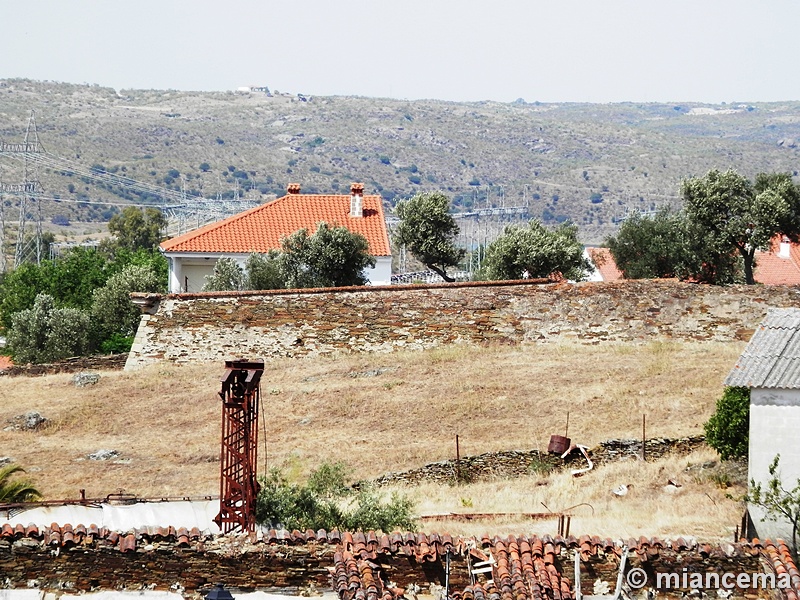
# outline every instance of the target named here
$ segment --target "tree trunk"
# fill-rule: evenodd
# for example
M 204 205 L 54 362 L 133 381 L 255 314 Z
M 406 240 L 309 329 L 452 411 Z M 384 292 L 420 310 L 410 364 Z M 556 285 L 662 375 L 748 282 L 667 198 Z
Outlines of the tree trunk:
M 455 282 L 455 278 L 448 276 L 445 270 L 438 267 L 434 265 L 426 265 L 432 270 L 443 278 L 445 282 Z
M 754 249 L 750 249 L 742 252 L 744 260 L 744 270 L 745 280 L 746 284 L 751 285 L 755 284 L 753 269 L 754 257 Z

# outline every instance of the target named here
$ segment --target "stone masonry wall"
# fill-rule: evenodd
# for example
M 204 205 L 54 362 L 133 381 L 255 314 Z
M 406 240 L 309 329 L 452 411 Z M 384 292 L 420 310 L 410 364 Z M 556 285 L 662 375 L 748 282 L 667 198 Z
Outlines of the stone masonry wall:
M 125 368 L 161 361 L 220 360 L 241 356 L 266 358 L 311 356 L 339 352 L 386 352 L 401 348 L 422 349 L 448 344 L 509 343 L 513 344 L 570 340 L 593 344 L 609 341 L 691 340 L 704 341 L 747 341 L 769 307 L 800 307 L 800 288 L 780 286 L 708 286 L 665 280 L 602 283 L 482 282 L 451 284 L 327 289 L 323 290 L 186 294 L 134 298 L 148 306 Z

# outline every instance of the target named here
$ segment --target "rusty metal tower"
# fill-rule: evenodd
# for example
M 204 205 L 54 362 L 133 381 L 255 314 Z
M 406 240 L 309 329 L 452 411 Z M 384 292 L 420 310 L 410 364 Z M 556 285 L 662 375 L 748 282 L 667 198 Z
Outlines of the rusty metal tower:
M 264 361 L 225 361 L 226 370 L 221 380 L 222 420 L 220 490 L 220 512 L 214 520 L 225 534 L 240 528 L 244 532 L 255 530 L 255 503 L 259 488 L 256 471 L 257 461 L 258 414 L 260 397 L 260 381 L 264 366 Z

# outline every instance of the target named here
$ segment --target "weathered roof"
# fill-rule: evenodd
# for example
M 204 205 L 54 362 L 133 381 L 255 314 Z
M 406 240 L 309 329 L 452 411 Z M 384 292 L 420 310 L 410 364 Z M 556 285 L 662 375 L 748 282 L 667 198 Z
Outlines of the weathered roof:
M 304 227 L 311 235 L 316 231 L 319 223 L 324 221 L 331 226 L 342 226 L 353 232 L 363 235 L 369 243 L 370 253 L 374 256 L 390 256 L 391 252 L 380 195 L 362 195 L 363 217 L 350 216 L 351 195 L 313 194 L 290 193 L 285 196 L 225 219 L 162 242 L 160 246 L 165 253 L 247 254 L 252 252 L 265 253 L 272 249 L 280 249 L 283 238 Z
M 767 315 L 761 323 L 725 381 L 725 385 L 764 388 L 800 389 L 800 309 L 788 308 L 768 309 Z

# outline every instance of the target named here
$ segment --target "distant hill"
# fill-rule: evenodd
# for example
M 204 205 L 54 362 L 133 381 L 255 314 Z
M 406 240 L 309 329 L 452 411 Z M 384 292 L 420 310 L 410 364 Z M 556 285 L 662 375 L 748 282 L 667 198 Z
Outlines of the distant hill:
M 551 222 L 569 219 L 579 224 L 583 241 L 595 244 L 614 231 L 616 221 L 631 209 L 649 210 L 666 203 L 679 203 L 680 180 L 715 168 L 734 168 L 751 177 L 761 171 L 787 171 L 797 175 L 800 138 L 800 102 L 705 105 L 690 103 L 569 104 L 418 101 L 353 97 L 316 97 L 278 93 L 199 93 L 157 90 L 120 90 L 95 86 L 23 80 L 0 80 L 0 141 L 21 142 L 31 109 L 35 111 L 40 139 L 47 152 L 83 169 L 107 170 L 143 182 L 210 198 L 239 195 L 261 201 L 283 194 L 288 182 L 301 182 L 303 191 L 346 192 L 351 181 L 364 181 L 368 192 L 379 191 L 389 205 L 420 190 L 444 190 L 453 197 L 455 211 L 462 212 L 493 206 L 528 206 L 527 214 Z M 42 208 L 52 228 L 69 220 L 107 221 L 119 207 L 102 203 L 157 203 L 148 193 L 64 173 L 54 162 L 38 169 L 47 198 Z M 0 159 L 0 182 L 14 182 L 22 179 L 20 160 Z M 6 211 L 13 213 L 14 197 L 5 196 Z

